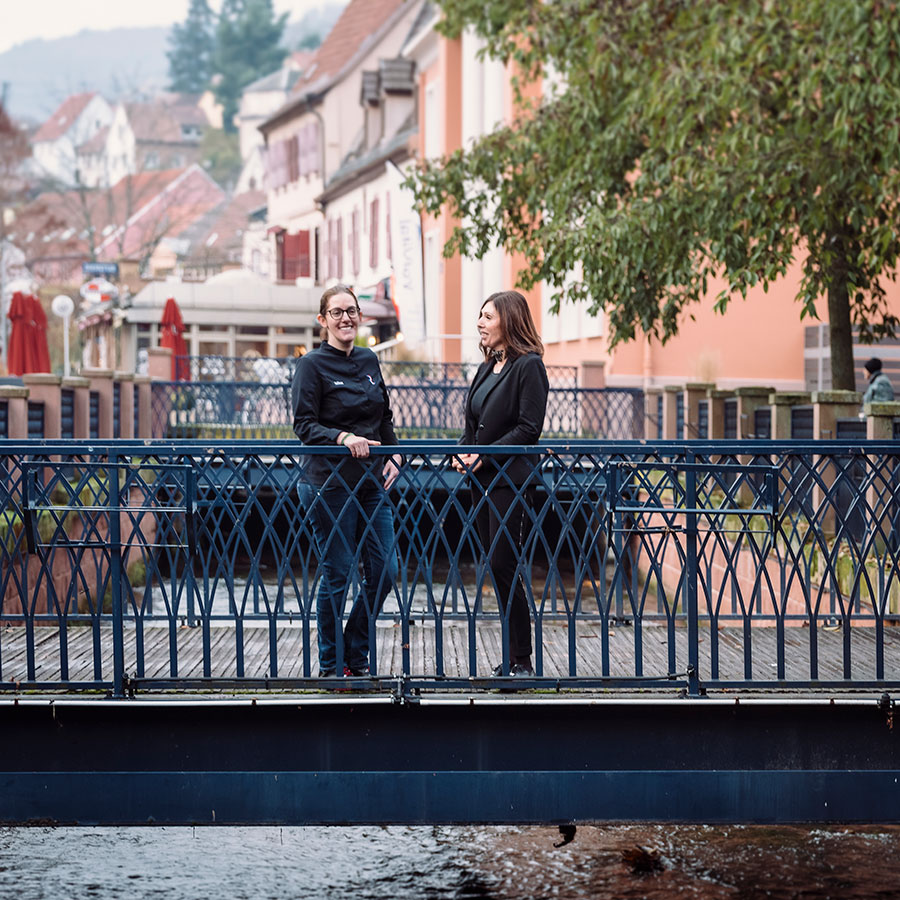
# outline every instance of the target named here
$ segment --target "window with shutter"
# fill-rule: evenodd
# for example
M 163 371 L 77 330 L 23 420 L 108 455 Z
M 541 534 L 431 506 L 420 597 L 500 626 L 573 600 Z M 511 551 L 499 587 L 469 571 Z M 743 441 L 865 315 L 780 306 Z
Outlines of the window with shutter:
M 361 262 L 361 258 L 360 246 L 361 242 L 360 227 L 360 215 L 357 209 L 353 209 L 351 217 L 351 261 L 352 271 L 355 279 L 357 279 L 360 271 Z
M 378 262 L 378 249 L 379 199 L 375 196 L 370 205 L 369 234 L 369 264 L 372 269 L 376 269 Z
M 310 247 L 310 232 L 306 230 L 298 232 L 297 239 L 297 258 L 298 270 L 297 277 L 309 278 L 311 274 Z

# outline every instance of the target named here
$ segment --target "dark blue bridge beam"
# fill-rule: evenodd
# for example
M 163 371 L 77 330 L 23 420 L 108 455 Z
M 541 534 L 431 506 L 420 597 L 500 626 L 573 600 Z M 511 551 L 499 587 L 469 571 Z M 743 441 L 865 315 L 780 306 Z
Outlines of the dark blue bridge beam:
M 877 696 L 827 699 L 578 699 L 492 695 L 487 697 L 422 698 L 419 703 L 398 703 L 387 697 L 317 697 L 210 700 L 5 700 L 0 707 L 0 726 L 5 737 L 0 776 L 0 823 L 53 822 L 84 825 L 229 823 L 340 824 L 377 823 L 573 823 L 609 821 L 658 821 L 703 823 L 900 822 L 900 737 L 893 728 L 893 703 Z

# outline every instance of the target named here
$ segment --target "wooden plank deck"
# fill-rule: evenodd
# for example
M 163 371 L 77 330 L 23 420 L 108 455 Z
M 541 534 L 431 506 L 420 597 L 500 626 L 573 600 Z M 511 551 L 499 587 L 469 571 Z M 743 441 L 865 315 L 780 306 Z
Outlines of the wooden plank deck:
M 498 621 L 483 620 L 471 629 L 466 621 L 444 621 L 442 639 L 444 675 L 451 677 L 487 676 L 500 659 L 501 633 Z M 208 649 L 213 677 L 238 678 L 238 645 L 243 649 L 243 677 L 264 678 L 272 676 L 269 626 L 246 622 L 241 633 L 232 625 L 212 625 Z M 574 638 L 577 675 L 629 677 L 636 675 L 636 629 L 620 626 L 608 629 L 608 673 L 604 673 L 602 624 L 597 621 L 578 621 Z M 203 677 L 203 628 L 179 625 L 172 633 L 167 624 L 145 623 L 143 628 L 144 678 L 170 678 L 170 633 L 174 635 L 177 677 L 192 679 Z M 68 654 L 68 680 L 78 682 L 112 678 L 112 627 L 104 623 L 98 630 L 88 626 L 71 626 L 62 634 Z M 744 681 L 745 637 L 741 628 L 723 628 L 715 634 L 700 630 L 700 681 L 709 681 L 714 642 L 718 644 L 719 680 Z M 297 623 L 275 627 L 278 678 L 302 678 L 304 657 L 308 652 L 312 675 L 318 674 L 315 623 L 310 624 L 308 647 L 304 647 L 303 628 Z M 544 676 L 563 677 L 569 675 L 569 629 L 565 623 L 542 623 L 539 642 Z M 25 627 L 7 625 L 0 629 L 0 676 L 5 683 L 28 681 Z M 62 681 L 60 631 L 55 627 L 38 627 L 34 630 L 36 682 Z M 409 631 L 410 674 L 432 676 L 436 674 L 436 630 L 434 622 L 415 620 Z M 664 625 L 645 625 L 641 631 L 642 675 L 665 678 L 669 668 L 669 633 Z M 874 627 L 864 626 L 850 628 L 850 679 L 876 680 L 876 636 Z M 785 645 L 786 676 L 788 681 L 810 680 L 812 632 L 808 627 L 786 628 Z M 375 660 L 379 676 L 402 674 L 402 628 L 391 620 L 378 622 Z M 814 634 L 818 649 L 818 680 L 826 681 L 844 679 L 844 633 L 820 628 Z M 776 630 L 771 627 L 754 627 L 750 636 L 753 680 L 773 680 L 777 674 Z M 885 628 L 884 679 L 900 681 L 900 628 Z M 139 677 L 137 663 L 138 636 L 133 623 L 127 623 L 125 635 L 126 672 Z M 675 672 L 683 675 L 687 667 L 686 631 L 679 627 L 674 632 Z M 470 672 L 470 644 L 474 641 L 475 669 Z M 99 663 L 95 658 L 95 647 L 99 648 Z

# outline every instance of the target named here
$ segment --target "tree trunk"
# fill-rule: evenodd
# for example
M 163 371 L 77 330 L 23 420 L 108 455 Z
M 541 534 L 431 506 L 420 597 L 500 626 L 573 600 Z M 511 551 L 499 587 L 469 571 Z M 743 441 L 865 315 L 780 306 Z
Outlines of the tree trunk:
M 855 379 L 853 353 L 853 339 L 850 312 L 850 302 L 847 278 L 847 262 L 841 250 L 846 250 L 847 243 L 843 235 L 839 235 L 834 242 L 840 248 L 837 259 L 831 269 L 827 298 L 828 307 L 832 380 L 832 390 L 855 390 Z

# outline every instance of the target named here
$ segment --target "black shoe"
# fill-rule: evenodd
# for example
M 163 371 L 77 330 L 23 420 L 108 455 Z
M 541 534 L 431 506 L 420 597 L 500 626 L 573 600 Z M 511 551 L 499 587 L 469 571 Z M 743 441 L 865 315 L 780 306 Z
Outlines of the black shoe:
M 357 668 L 353 668 L 346 666 L 344 668 L 344 677 L 368 677 L 370 673 L 370 670 L 368 666 L 364 666 Z
M 529 677 L 534 676 L 534 670 L 530 662 L 526 663 L 514 663 L 510 668 L 510 675 L 514 677 Z
M 503 677 L 503 668 L 502 664 L 496 666 L 492 669 L 491 674 L 494 677 Z
M 336 668 L 326 668 L 324 669 L 320 669 L 318 677 L 322 678 L 335 677 L 336 675 Z

